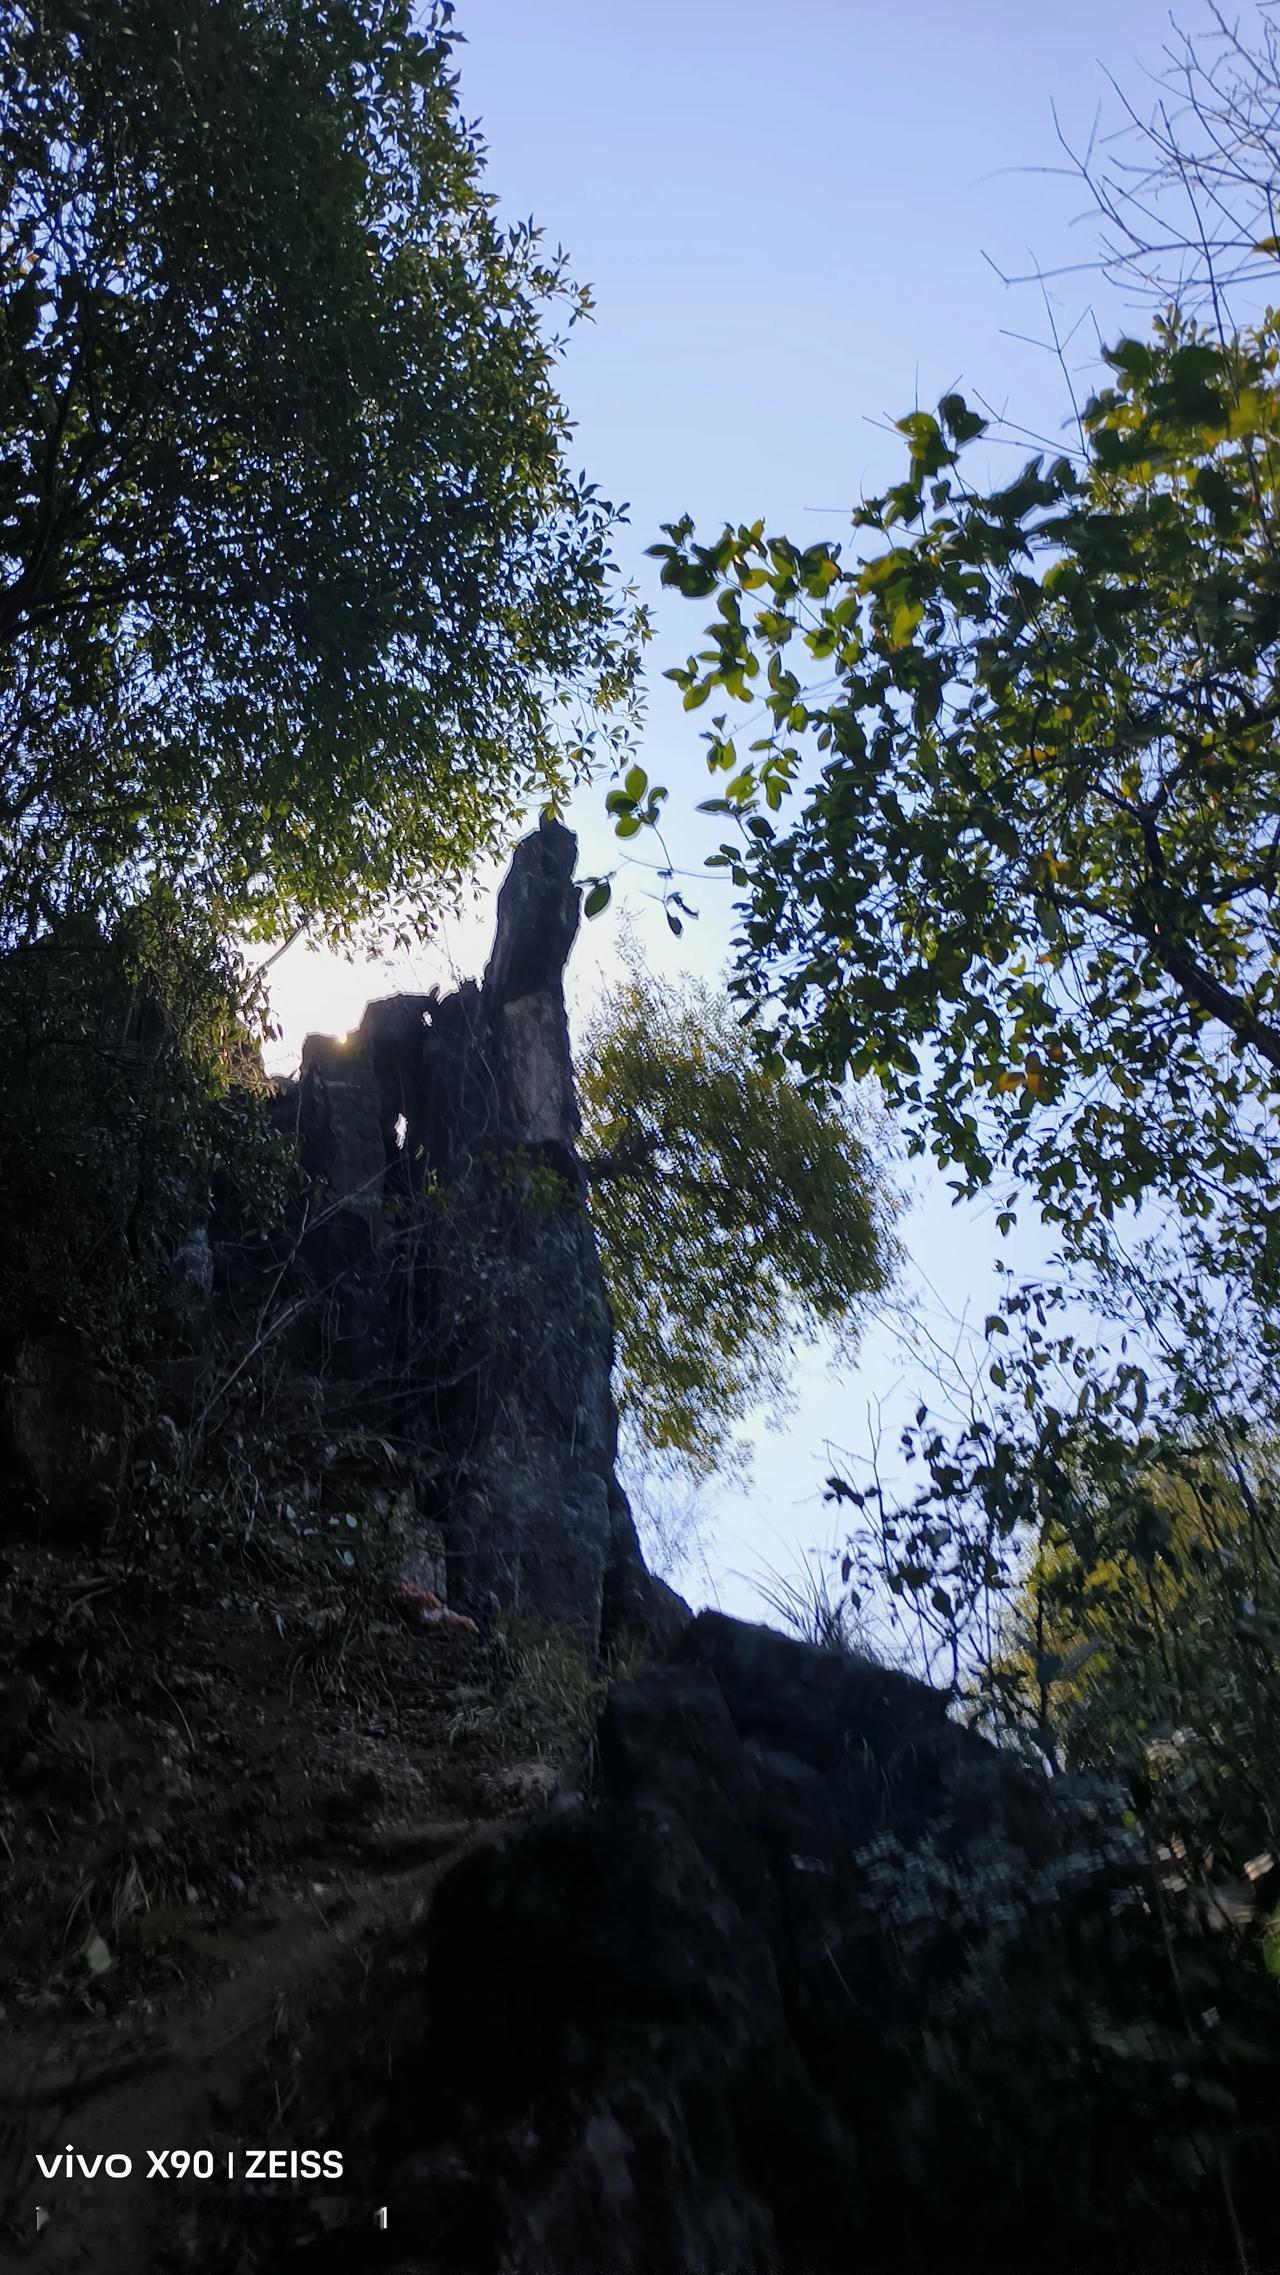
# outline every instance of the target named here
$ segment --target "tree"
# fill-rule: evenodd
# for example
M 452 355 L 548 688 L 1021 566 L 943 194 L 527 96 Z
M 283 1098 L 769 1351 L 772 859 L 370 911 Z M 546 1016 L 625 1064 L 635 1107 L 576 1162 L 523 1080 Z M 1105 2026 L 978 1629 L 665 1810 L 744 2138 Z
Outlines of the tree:
M 1246 1855 L 1272 1833 L 1280 1605 L 1274 1386 L 1248 1386 L 1208 1318 L 1187 1319 L 1184 1342 L 1157 1379 L 1126 1353 L 1086 1346 L 1071 1331 L 1069 1290 L 1026 1282 L 986 1321 L 989 1348 L 1002 1353 L 967 1388 L 967 1415 L 949 1427 L 921 1404 L 901 1443 L 908 1470 L 922 1480 L 910 1494 L 885 1483 L 875 1463 L 868 1484 L 855 1486 L 851 1463 L 827 1479 L 827 1498 L 855 1516 L 840 1570 L 855 1607 L 876 1600 L 926 1671 L 952 1683 L 1004 1739 L 1028 1741 L 1056 1767 L 1123 1774 L 1140 1787 L 1150 1746 L 1183 1729 L 1186 1806 L 1231 1816 Z M 956 1410 L 955 1388 L 939 1377 L 945 1404 Z
M 1270 6 L 1233 21 L 1211 0 L 1206 25 L 1191 34 L 1173 24 L 1154 101 L 1144 115 L 1128 100 L 1122 104 L 1129 131 L 1100 138 L 1095 134 L 1080 152 L 1058 137 L 1089 195 L 1098 227 L 1096 268 L 1132 293 L 1134 286 L 1148 303 L 1211 312 L 1221 330 L 1229 330 L 1232 301 L 1269 299 L 1273 276 L 1280 176 L 1280 31 Z
M 312 919 L 341 932 L 399 893 L 423 898 L 465 871 L 530 802 L 560 795 L 596 731 L 592 711 L 623 696 L 633 661 L 609 568 L 610 507 L 565 465 L 569 426 L 556 393 L 547 315 L 590 307 L 530 225 L 502 229 L 483 185 L 481 143 L 458 115 L 449 6 L 438 0 L 419 31 L 407 0 L 18 0 L 0 14 L 0 906 L 7 938 L 35 937 L 67 906 L 111 916 L 159 880 L 261 936 Z
M 993 1678 L 1004 1712 L 1048 1729 L 1066 1767 L 1126 1773 L 1138 1790 L 1164 1764 L 1179 1771 L 1184 1822 L 1199 1814 L 1210 1844 L 1223 1842 L 1222 1814 L 1235 1818 L 1235 1851 L 1275 1836 L 1277 1646 L 1280 1642 L 1280 1567 L 1274 1446 L 1244 1416 L 1233 1416 L 1224 1430 L 1157 1427 L 1139 1435 L 1093 1421 L 1060 1439 L 1051 1473 L 1043 1464 L 1037 1544 Z
M 733 1429 L 751 1411 L 785 1397 L 790 1355 L 825 1331 L 851 1352 L 867 1302 L 885 1287 L 894 1263 L 893 1204 L 871 1155 L 865 1113 L 835 1094 L 805 1096 L 788 1078 L 759 1068 L 726 996 L 694 982 L 673 989 L 636 969 L 600 1004 L 585 1036 L 578 1072 L 590 1201 L 618 1336 L 618 1395 L 623 1421 L 649 1448 L 679 1456 L 695 1476 L 708 1477 L 733 1457 Z
M 1127 1204 L 1162 1195 L 1213 1231 L 1220 1253 L 1271 1291 L 1280 1268 L 1280 1169 L 1274 1114 L 1280 1071 L 1280 814 L 1278 760 L 1280 319 L 1221 340 L 1175 314 L 1108 353 L 1113 379 L 1083 410 L 1078 448 L 994 491 L 966 482 L 963 457 L 985 426 L 958 395 L 899 422 L 911 450 L 907 478 L 853 515 L 862 557 L 767 538 L 757 523 L 699 547 L 688 522 L 672 525 L 660 553 L 665 582 L 696 596 L 720 594 L 710 645 L 675 674 L 692 709 L 718 692 L 767 707 L 766 729 L 741 757 L 720 716 L 707 738 L 709 766 L 729 780 L 711 806 L 739 828 L 714 857 L 743 895 L 735 991 L 800 1074 L 825 1081 L 874 1073 L 909 1120 L 913 1146 L 958 1167 L 957 1192 L 971 1196 L 1002 1170 L 1025 1183 L 1071 1244 Z M 833 696 L 806 689 L 812 663 L 835 676 Z M 804 735 L 819 755 L 806 773 Z

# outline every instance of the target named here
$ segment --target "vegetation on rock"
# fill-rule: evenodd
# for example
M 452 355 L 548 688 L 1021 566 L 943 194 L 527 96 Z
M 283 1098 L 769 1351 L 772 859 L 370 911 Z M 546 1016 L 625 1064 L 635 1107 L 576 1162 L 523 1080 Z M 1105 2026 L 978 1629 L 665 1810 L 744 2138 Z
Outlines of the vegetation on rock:
M 260 1021 L 238 960 L 155 893 L 124 917 L 109 940 L 92 919 L 62 920 L 43 939 L 0 959 L 0 1149 L 6 1165 L 1 1216 L 7 1264 L 0 1304 L 0 1341 L 69 1324 L 100 1359 L 172 1329 L 157 1324 L 173 1282 L 175 1253 L 194 1228 L 214 1223 L 229 1238 L 247 1229 L 261 1242 L 280 1221 L 292 1174 L 287 1150 L 270 1124 L 268 1090 L 257 1049 Z

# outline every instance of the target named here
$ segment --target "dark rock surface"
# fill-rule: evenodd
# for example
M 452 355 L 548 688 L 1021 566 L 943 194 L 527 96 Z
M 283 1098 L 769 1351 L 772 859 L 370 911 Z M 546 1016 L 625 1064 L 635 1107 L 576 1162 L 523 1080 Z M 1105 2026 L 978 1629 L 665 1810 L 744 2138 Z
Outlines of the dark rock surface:
M 340 1291 L 327 1319 L 328 1348 L 347 1351 L 360 1407 L 375 1417 L 381 1393 L 387 1420 L 433 1458 L 431 1509 L 447 1541 L 451 1596 L 466 1608 L 490 1601 L 558 1623 L 593 1650 L 625 1629 L 668 1633 L 683 1607 L 649 1580 L 615 1469 L 616 1421 L 611 1395 L 612 1329 L 575 1146 L 579 1124 L 563 990 L 563 968 L 577 931 L 576 839 L 547 819 L 518 848 L 498 899 L 495 941 L 483 983 L 447 998 L 403 996 L 369 1006 L 357 1035 L 344 1044 L 313 1037 L 307 1043 L 297 1110 L 304 1160 L 318 1180 L 318 1225 L 310 1250 L 314 1271 Z
M 26 1506 L 35 1508 L 56 1538 L 92 1541 L 110 1520 L 118 1504 L 128 1472 L 133 1419 L 115 1384 L 96 1366 L 82 1339 L 66 1331 L 18 1341 L 11 1351 L 0 1393 L 0 1458 L 9 1490 Z
M 425 1926 L 376 1954 L 341 2009 L 345 2087 L 335 2100 L 305 2087 L 298 2120 L 318 2138 L 344 2135 L 394 2238 L 396 2275 L 799 2275 L 1105 2268 L 1232 2264 L 1217 2176 L 1175 2155 L 1180 2116 L 1130 2044 L 1171 2001 L 1136 1844 L 948 1718 L 945 1699 L 909 1677 L 705 1613 L 668 1658 L 610 1692 L 591 1778 L 502 1845 L 470 1855 L 443 1881 Z M 285 2263 L 285 2275 L 385 2265 L 357 2226 L 306 2240 Z M 303 2081 L 333 2075 L 325 2023 L 294 2054 Z
M 231 2044 L 264 1988 L 262 2096 L 241 2108 L 248 2054 L 205 2110 L 237 2142 L 341 2148 L 351 2206 L 291 2189 L 238 2215 L 215 2194 L 187 2208 L 195 2245 L 157 2239 L 156 2275 L 730 2275 L 885 2275 L 1268 2268 L 1274 2239 L 1275 2100 L 1266 1968 L 1252 1991 L 1206 1952 L 1222 1923 L 1187 1924 L 1199 1891 L 1143 1854 L 1113 1799 L 1045 1779 L 955 1723 L 945 1698 L 909 1676 L 687 1607 L 646 1573 L 616 1469 L 610 1322 L 585 1200 L 562 976 L 579 920 L 572 836 L 549 821 L 516 852 L 483 984 L 371 1004 L 355 1037 L 310 1039 L 298 1082 L 277 1085 L 269 1113 L 298 1175 L 267 1230 L 196 1169 L 164 1104 L 166 1029 L 125 990 L 104 943 L 40 949 L 0 964 L 0 1099 L 11 1270 L 0 1281 L 0 1577 L 13 1649 L 0 1671 L 0 1776 L 42 1830 L 3 1840 L 28 1956 L 93 1929 L 60 1963 L 78 2038 L 136 1958 L 147 2000 L 197 1898 L 251 1916 L 249 1873 L 276 1869 L 280 1819 L 291 1817 L 289 1901 L 346 1904 L 351 1859 L 440 1856 L 441 1806 L 452 1869 L 363 1898 L 340 1962 L 326 1913 L 308 1995 L 291 2008 L 252 1948 L 225 1962 Z M 510 1705 L 515 1662 L 492 1602 L 545 1620 L 577 1680 L 572 1730 Z M 599 1651 L 641 1668 L 610 1691 L 584 1773 L 552 1792 L 600 1697 Z M 79 1535 L 111 1548 L 67 1580 L 62 1553 Z M 184 1958 L 168 1982 L 176 2005 L 205 1995 Z M 395 1571 L 481 1622 L 396 1591 Z M 60 1552 L 13 1554 L 31 1525 Z M 493 1734 L 533 1731 L 512 1760 Z
M 43 1118 L 62 1148 L 44 1170 L 38 1145 L 24 1147 L 40 1173 L 33 1275 L 57 1286 L 46 1317 L 34 1295 L 0 1311 L 0 1517 L 57 1541 L 98 1533 L 129 1513 L 134 1421 L 163 1411 L 184 1434 L 182 1475 L 193 1479 L 219 1430 L 249 1459 L 253 1433 L 292 1445 L 299 1463 L 322 1471 L 327 1441 L 394 1447 L 400 1466 L 394 1511 L 374 1456 L 362 1492 L 354 1481 L 345 1513 L 402 1535 L 404 1573 L 437 1566 L 442 1538 L 450 1595 L 462 1611 L 497 1605 L 561 1625 L 593 1654 L 629 1635 L 669 1641 L 688 1613 L 678 1597 L 649 1578 L 617 1473 L 611 1326 L 576 1146 L 579 1125 L 562 978 L 579 922 L 575 837 L 549 818 L 517 848 L 499 896 L 494 944 L 482 985 L 372 1002 L 352 1037 L 309 1036 L 298 1081 L 277 1083 L 269 1117 L 295 1158 L 302 1188 L 291 1222 L 273 1239 L 176 1195 L 181 1230 L 163 1255 L 148 1329 L 99 1365 L 92 1326 L 72 1331 L 63 1314 L 82 1267 L 76 1252 L 46 1272 L 44 1217 L 86 1226 L 78 1248 L 105 1261 L 117 1286 L 135 1274 L 149 1071 L 166 1041 L 150 1006 L 131 999 L 108 949 L 28 952 L 0 966 L 0 1054 L 28 1084 L 40 1072 Z M 76 1120 L 59 1111 L 72 1059 L 78 1071 Z M 230 1419 L 235 1388 L 258 1401 L 243 1424 Z M 302 1385 L 319 1392 L 312 1414 L 293 1425 Z M 112 1180 L 97 1158 L 110 1138 Z
M 164 1041 L 153 1007 L 129 986 L 96 928 L 70 923 L 38 945 L 0 957 L 0 1482 L 0 1534 L 21 1524 L 47 1539 L 83 1543 L 97 1538 L 117 1510 L 127 1477 L 134 1417 L 101 1347 L 112 1302 L 93 1302 L 86 1264 L 99 1287 L 114 1293 L 127 1280 L 135 1260 L 130 1234 L 152 1199 L 153 1183 L 140 1139 L 141 1105 Z

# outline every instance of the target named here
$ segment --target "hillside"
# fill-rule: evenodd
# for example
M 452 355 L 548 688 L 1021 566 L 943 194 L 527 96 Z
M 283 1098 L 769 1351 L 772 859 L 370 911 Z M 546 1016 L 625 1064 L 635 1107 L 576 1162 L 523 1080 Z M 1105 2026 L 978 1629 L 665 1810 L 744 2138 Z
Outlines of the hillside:
M 143 1174 L 150 1126 L 169 1109 L 159 1011 L 122 993 L 109 950 L 38 948 L 6 972 L 9 1050 L 46 1070 L 25 1108 L 57 1107 L 37 1160 L 54 1213 L 10 1225 L 14 1271 L 5 1315 L 3 1603 L 4 2221 L 14 2264 L 291 2275 L 388 2266 L 432 2275 L 508 2270 L 827 2268 L 920 2265 L 1022 2267 L 1027 2233 L 1048 2268 L 1260 2264 L 1269 2231 L 1275 2073 L 1258 1979 L 1234 1963 L 1275 1867 L 1218 1919 L 1199 1917 L 1106 1784 L 1045 1776 L 955 1722 L 946 1696 L 900 1672 L 687 1608 L 646 1572 L 615 1471 L 610 1325 L 582 1187 L 562 977 L 578 919 L 573 838 L 548 822 L 516 853 L 482 986 L 372 1005 L 353 1038 L 309 1040 L 298 1083 L 247 1084 L 244 1107 L 274 1137 L 276 1212 L 255 1226 L 225 1179 L 206 1219 Z M 179 1231 L 161 1268 L 139 1197 L 156 1190 Z M 109 1213 L 69 1265 L 82 1178 Z M 105 1193 L 88 1139 L 115 1119 L 115 1179 Z M 207 2163 L 144 2177 L 156 2148 L 207 2152 Z M 262 2148 L 313 2152 L 300 2163 L 250 2168 Z M 57 2161 L 112 2155 L 119 2178 Z

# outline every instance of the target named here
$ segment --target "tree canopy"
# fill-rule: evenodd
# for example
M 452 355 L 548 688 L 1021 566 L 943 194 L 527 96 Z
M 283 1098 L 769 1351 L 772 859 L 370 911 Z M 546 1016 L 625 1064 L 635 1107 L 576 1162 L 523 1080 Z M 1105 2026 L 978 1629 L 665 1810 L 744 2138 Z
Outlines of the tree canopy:
M 503 229 L 483 185 L 481 144 L 458 112 L 449 5 L 434 5 L 417 29 L 410 0 L 17 0 L 0 14 L 0 897 L 8 937 L 32 936 L 67 906 L 111 915 L 160 880 L 261 935 L 312 918 L 336 930 L 465 871 L 530 800 L 557 797 L 628 681 L 634 657 L 609 562 L 610 507 L 566 465 L 569 427 L 554 385 L 556 312 L 570 323 L 590 305 L 529 224 Z
M 985 424 L 958 395 L 899 421 L 910 455 L 904 480 L 854 513 L 854 558 L 740 526 L 704 547 L 682 521 L 658 548 L 664 582 L 694 597 L 719 596 L 709 645 L 674 674 L 692 710 L 719 693 L 766 712 L 761 733 L 741 753 L 722 713 L 707 737 L 710 769 L 727 780 L 708 807 L 736 825 L 714 859 L 742 894 L 735 990 L 797 1072 L 826 1081 L 872 1073 L 967 1195 L 1007 1172 L 1073 1240 L 1126 1204 L 1162 1195 L 1214 1230 L 1225 1252 L 1272 1287 L 1280 1264 L 1280 1168 L 1273 1118 L 1280 1073 L 1280 803 L 1276 802 L 1280 597 L 1275 500 L 1280 474 L 1280 319 L 1220 338 L 1176 314 L 1108 353 L 1112 381 L 1083 408 L 1077 447 L 990 489 L 965 474 Z
M 590 1198 L 618 1339 L 618 1399 L 624 1422 L 650 1449 L 677 1455 L 694 1475 L 707 1477 L 733 1459 L 734 1428 L 754 1409 L 785 1397 L 792 1352 L 824 1331 L 850 1350 L 870 1300 L 885 1287 L 896 1259 L 892 1201 L 872 1153 L 866 1114 L 837 1094 L 804 1095 L 786 1075 L 761 1069 L 726 994 L 698 983 L 660 984 L 637 967 L 596 1008 L 577 1065 Z
M 1221 1807 L 1228 1796 L 1250 1832 L 1270 1831 L 1277 1728 L 1271 1663 L 1278 1636 L 1275 1451 L 1244 1417 L 1234 1417 L 1224 1454 L 1221 1436 L 1158 1428 L 1139 1437 L 1094 1422 L 1074 1431 L 1039 1468 L 1037 1549 L 1017 1598 L 1006 1649 L 988 1679 L 1007 1718 L 1032 1717 L 1067 1767 L 1090 1770 L 1125 1769 L 1137 1784 L 1170 1760 Z

